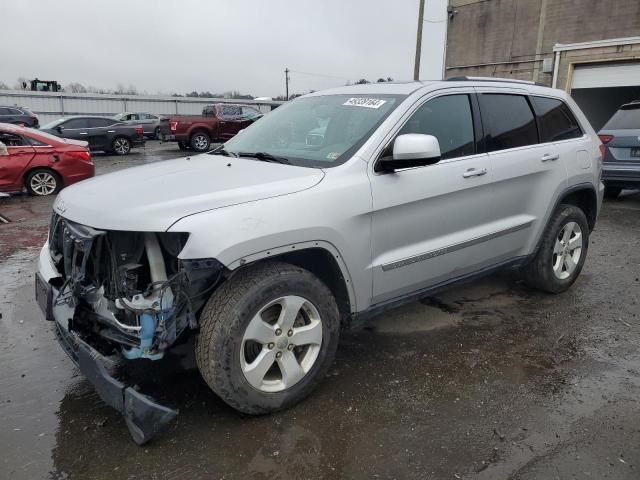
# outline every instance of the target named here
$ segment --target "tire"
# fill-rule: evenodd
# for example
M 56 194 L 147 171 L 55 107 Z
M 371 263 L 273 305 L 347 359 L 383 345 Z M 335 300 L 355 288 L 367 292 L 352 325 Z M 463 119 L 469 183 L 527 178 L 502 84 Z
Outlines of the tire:
M 617 199 L 623 189 L 620 187 L 613 187 L 605 186 L 605 189 L 604 194 L 605 198 L 609 200 L 613 200 Z
M 131 143 L 129 139 L 125 137 L 116 137 L 112 143 L 112 151 L 117 155 L 126 155 L 130 153 L 131 149 Z
M 36 196 L 43 196 L 55 194 L 62 188 L 62 181 L 59 175 L 54 171 L 44 168 L 36 168 L 28 173 L 25 179 L 25 186 L 29 194 Z
M 585 214 L 580 208 L 572 205 L 561 204 L 551 217 L 543 235 L 540 246 L 533 260 L 522 271 L 524 282 L 530 287 L 551 293 L 559 293 L 567 290 L 575 281 L 583 268 L 589 245 L 589 228 Z
M 285 409 L 301 401 L 315 389 L 332 364 L 338 344 L 340 321 L 336 301 L 327 286 L 309 271 L 286 263 L 270 262 L 246 268 L 233 276 L 216 291 L 207 302 L 200 318 L 200 330 L 195 343 L 196 360 L 201 374 L 211 389 L 228 404 L 243 413 L 257 415 Z M 292 327 L 287 327 L 286 316 L 280 320 L 281 305 L 294 306 L 289 311 L 297 313 Z M 303 345 L 302 332 L 306 332 L 308 338 L 314 337 L 312 342 Z M 266 374 L 255 374 L 258 369 L 251 365 L 267 367 Z M 262 341 L 250 340 L 253 331 Z M 288 365 L 284 371 L 280 365 Z
M 204 132 L 197 132 L 192 135 L 190 141 L 190 145 L 193 150 L 197 152 L 205 152 L 209 150 L 211 141 L 209 135 Z
M 188 150 L 189 147 L 188 146 L 185 142 L 179 141 L 178 144 L 180 150 L 184 151 Z
M 154 130 L 153 138 L 159 140 L 161 139 L 161 131 L 160 127 L 156 127 Z

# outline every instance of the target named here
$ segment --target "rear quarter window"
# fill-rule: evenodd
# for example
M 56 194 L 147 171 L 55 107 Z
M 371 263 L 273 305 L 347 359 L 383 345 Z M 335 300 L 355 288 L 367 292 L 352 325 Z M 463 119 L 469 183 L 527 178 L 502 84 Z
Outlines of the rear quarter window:
M 551 98 L 533 96 L 531 99 L 538 118 L 540 129 L 540 142 L 551 142 L 581 137 L 583 132 L 575 117 L 568 106 L 562 100 Z
M 500 94 L 484 93 L 479 96 L 483 125 L 485 129 L 487 152 L 537 144 L 538 136 L 537 127 L 534 115 L 525 96 L 516 94 Z

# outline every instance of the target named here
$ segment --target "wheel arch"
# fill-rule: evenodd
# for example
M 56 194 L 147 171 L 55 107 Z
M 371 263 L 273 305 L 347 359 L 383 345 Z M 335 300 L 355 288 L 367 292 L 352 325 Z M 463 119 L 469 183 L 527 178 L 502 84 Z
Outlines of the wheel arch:
M 337 249 L 329 242 L 317 240 L 315 241 L 301 242 L 273 248 L 245 256 L 230 263 L 227 267 L 232 271 L 251 266 L 263 261 L 276 260 L 292 264 L 308 270 L 326 284 L 336 299 L 343 320 L 351 317 L 356 308 L 356 300 L 351 277 L 342 257 Z
M 590 231 L 594 230 L 598 212 L 598 198 L 595 187 L 591 184 L 581 184 L 569 188 L 562 193 L 555 205 L 554 210 L 561 204 L 568 204 L 573 205 L 579 208 L 585 213 Z

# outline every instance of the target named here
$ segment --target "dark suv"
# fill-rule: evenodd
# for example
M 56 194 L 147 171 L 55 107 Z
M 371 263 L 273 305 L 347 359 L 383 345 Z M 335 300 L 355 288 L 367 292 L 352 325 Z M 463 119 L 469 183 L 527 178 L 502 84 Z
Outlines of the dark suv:
M 605 196 L 610 199 L 616 199 L 623 188 L 640 188 L 640 99 L 621 106 L 615 114 L 611 117 L 598 134 L 602 142 L 607 147 L 603 163 L 603 182 L 605 186 Z
M 10 106 L 0 106 L 0 123 L 6 123 L 20 125 L 35 128 L 39 128 L 39 121 L 37 116 L 24 107 Z

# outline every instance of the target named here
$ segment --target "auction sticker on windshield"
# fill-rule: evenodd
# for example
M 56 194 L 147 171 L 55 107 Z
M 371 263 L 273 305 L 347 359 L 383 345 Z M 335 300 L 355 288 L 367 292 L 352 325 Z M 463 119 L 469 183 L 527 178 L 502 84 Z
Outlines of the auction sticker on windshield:
M 375 109 L 379 108 L 386 103 L 386 100 L 377 99 L 373 98 L 351 98 L 342 105 L 355 106 Z

